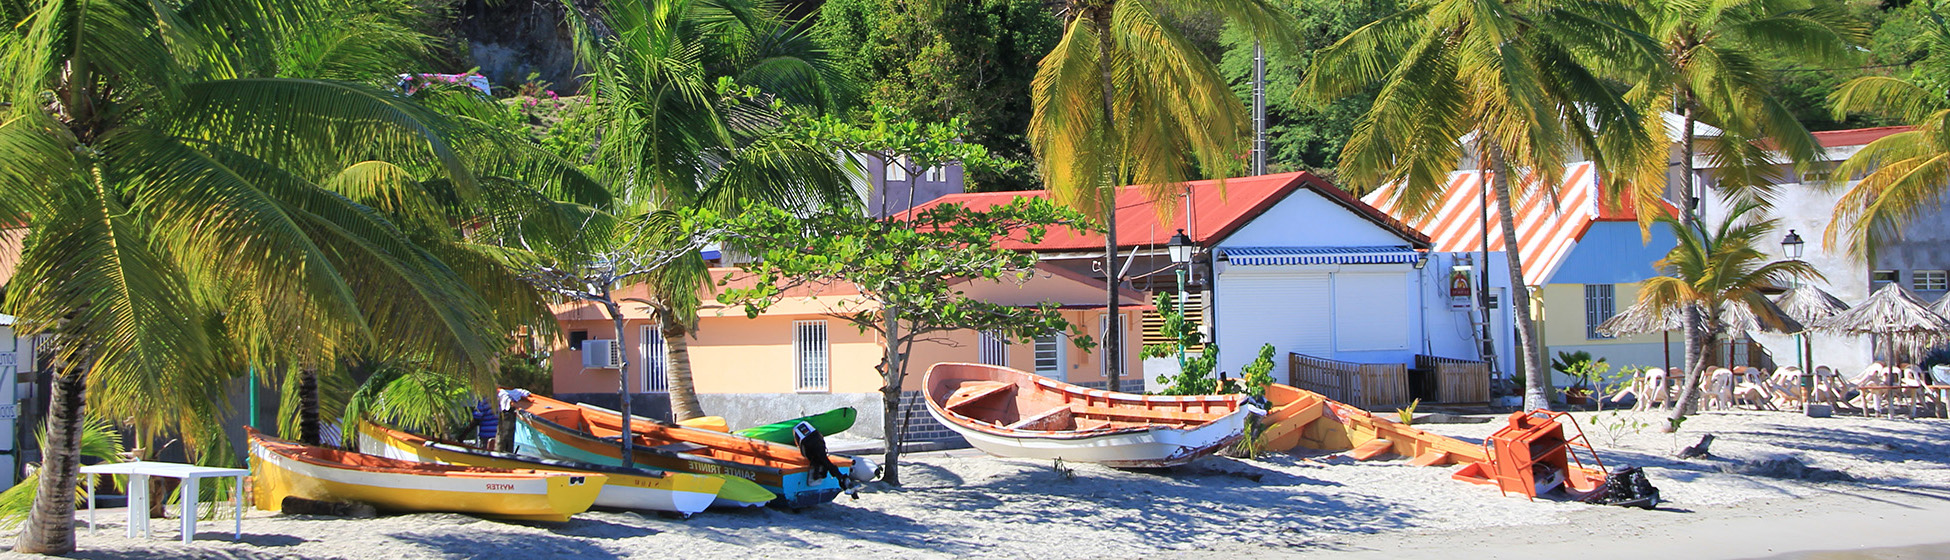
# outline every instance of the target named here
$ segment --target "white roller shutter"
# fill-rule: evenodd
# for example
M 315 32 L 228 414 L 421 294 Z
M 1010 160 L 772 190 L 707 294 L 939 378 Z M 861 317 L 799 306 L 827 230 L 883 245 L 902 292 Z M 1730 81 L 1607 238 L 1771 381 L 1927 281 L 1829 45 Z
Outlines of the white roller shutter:
M 1407 275 L 1401 272 L 1341 272 L 1335 275 L 1333 296 L 1335 311 L 1333 323 L 1338 337 L 1335 348 L 1339 351 L 1390 351 L 1407 349 L 1409 342 L 1409 318 L 1407 308 Z
M 1261 344 L 1272 343 L 1281 357 L 1290 352 L 1330 357 L 1333 347 L 1332 336 L 1330 276 L 1326 273 L 1245 274 L 1229 271 L 1221 276 L 1216 301 L 1218 307 L 1222 370 L 1236 375 L 1242 365 L 1256 355 Z M 1285 359 L 1276 359 L 1275 376 L 1284 379 Z

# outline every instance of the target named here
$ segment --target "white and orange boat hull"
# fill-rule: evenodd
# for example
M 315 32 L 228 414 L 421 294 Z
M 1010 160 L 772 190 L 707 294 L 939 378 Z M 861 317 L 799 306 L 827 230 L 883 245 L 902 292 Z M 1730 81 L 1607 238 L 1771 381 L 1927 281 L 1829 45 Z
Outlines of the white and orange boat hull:
M 1238 441 L 1246 431 L 1249 416 L 1256 412 L 1240 395 L 1169 396 L 1137 395 L 1082 388 L 1006 367 L 963 363 L 940 363 L 931 368 L 922 381 L 928 409 L 937 421 L 958 433 L 976 448 L 995 456 L 1096 463 L 1123 468 L 1155 468 L 1184 464 Z

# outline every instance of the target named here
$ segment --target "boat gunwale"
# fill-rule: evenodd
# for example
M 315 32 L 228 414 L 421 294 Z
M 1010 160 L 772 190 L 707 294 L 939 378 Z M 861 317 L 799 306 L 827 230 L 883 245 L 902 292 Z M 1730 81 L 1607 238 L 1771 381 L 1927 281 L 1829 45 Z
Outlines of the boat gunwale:
M 368 472 L 413 475 L 505 479 L 542 479 L 558 477 L 586 476 L 591 473 L 582 473 L 541 469 L 508 469 L 406 461 L 381 456 L 327 448 L 289 441 L 265 435 L 247 427 L 247 435 L 250 442 L 277 456 L 323 468 Z M 293 448 L 306 448 L 326 452 L 336 456 L 351 454 L 360 455 L 393 465 L 363 465 L 311 456 L 305 453 L 292 453 Z
M 1025 439 L 1071 440 L 1156 431 L 1172 431 L 1186 433 L 1220 423 L 1234 416 L 1250 412 L 1250 408 L 1244 405 L 1245 395 L 1151 396 L 1092 389 L 1001 366 L 964 362 L 940 362 L 929 368 L 922 381 L 923 398 L 930 410 L 939 416 L 969 429 L 998 436 Z M 1075 430 L 1030 430 L 997 426 L 946 408 L 942 403 L 937 401 L 932 382 L 935 370 L 943 366 L 970 366 L 1003 370 L 1018 378 L 1026 377 L 1041 388 L 1087 399 L 1094 397 L 1105 400 L 1117 399 L 1142 403 L 1159 403 L 1210 402 L 1230 404 L 1232 410 L 1215 418 L 1194 424 L 1180 425 L 1154 424 L 1123 427 L 1105 427 Z
M 633 446 L 633 453 L 645 453 L 673 459 L 692 461 L 766 474 L 778 474 L 782 476 L 811 470 L 810 466 L 789 469 L 760 465 L 755 465 L 716 458 L 663 450 L 645 446 Z M 591 441 L 607 446 L 616 447 L 615 443 L 608 441 L 593 434 L 574 429 L 552 421 L 526 410 L 515 410 L 522 421 L 531 421 L 586 441 Z M 605 465 L 600 465 L 605 467 L 622 468 Z M 635 434 L 640 437 L 644 434 Z
M 436 440 L 387 426 L 378 422 L 366 421 L 365 424 L 390 432 L 389 436 L 402 442 L 440 451 L 484 458 L 525 463 L 557 468 L 573 472 L 589 472 L 651 478 L 665 478 L 677 474 L 689 474 L 693 476 L 706 476 L 687 473 L 674 473 L 664 470 L 638 467 L 630 468 L 536 457 L 526 455 L 473 448 L 453 443 Z M 411 437 L 398 437 L 391 434 L 403 434 Z M 551 469 L 533 469 L 538 470 L 555 470 Z

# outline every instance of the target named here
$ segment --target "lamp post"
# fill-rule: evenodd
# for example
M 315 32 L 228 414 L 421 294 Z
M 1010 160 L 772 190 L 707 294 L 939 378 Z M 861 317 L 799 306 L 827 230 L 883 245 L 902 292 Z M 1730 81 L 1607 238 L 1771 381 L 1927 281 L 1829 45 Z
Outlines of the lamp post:
M 1178 293 L 1177 305 L 1180 317 L 1183 316 L 1187 297 L 1186 292 L 1186 286 L 1189 265 L 1196 247 L 1182 228 L 1168 240 L 1167 250 L 1171 261 L 1175 264 Z M 1178 350 L 1178 363 L 1181 371 L 1186 367 L 1186 349 L 1182 338 L 1177 342 Z
M 1808 359 L 1809 352 L 1806 348 L 1808 341 L 1804 340 L 1805 333 L 1797 332 L 1794 338 L 1797 354 L 1797 364 L 1801 370 L 1801 395 L 1804 405 L 1804 415 L 1813 387 L 1813 376 Z M 1791 261 L 1798 261 L 1802 259 L 1805 246 L 1805 241 L 1791 228 L 1781 242 L 1784 256 Z M 1794 277 L 1790 277 L 1791 288 L 1798 288 L 1799 280 Z

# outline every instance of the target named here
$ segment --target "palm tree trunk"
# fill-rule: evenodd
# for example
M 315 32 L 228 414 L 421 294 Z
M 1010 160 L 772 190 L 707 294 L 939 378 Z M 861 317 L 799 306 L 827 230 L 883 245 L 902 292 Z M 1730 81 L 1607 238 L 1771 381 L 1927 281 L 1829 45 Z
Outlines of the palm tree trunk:
M 884 468 L 881 481 L 893 486 L 899 486 L 898 462 L 902 441 L 898 420 L 903 381 L 903 365 L 899 342 L 900 338 L 898 310 L 889 307 L 883 308 L 885 354 L 882 363 L 883 429 L 885 445 Z
M 299 441 L 304 444 L 317 446 L 322 444 L 317 372 L 315 368 L 307 366 L 300 369 L 299 388 Z
M 668 361 L 668 392 L 672 409 L 673 420 L 681 421 L 705 416 L 697 399 L 688 349 L 688 333 L 683 323 L 675 319 L 667 310 L 658 314 L 662 319 L 661 332 L 664 338 Z
M 1102 348 L 1107 389 L 1119 393 L 1123 362 L 1123 353 L 1119 315 L 1118 288 L 1121 282 L 1121 271 L 1118 262 L 1118 247 L 1116 222 L 1119 175 L 1112 175 L 1105 193 L 1100 193 L 1099 203 L 1103 205 L 1105 232 L 1106 317 Z M 1099 50 L 1097 61 L 1101 79 L 1103 141 L 1108 144 L 1107 149 L 1121 159 L 1123 151 L 1115 130 L 1112 69 L 1109 60 L 1113 46 L 1109 33 L 1109 13 L 1104 13 L 1093 19 L 1093 25 L 1098 36 Z
M 1529 295 L 1522 271 L 1522 252 L 1519 246 L 1507 167 L 1501 147 L 1492 142 L 1487 142 L 1493 170 L 1492 185 L 1498 204 L 1498 215 L 1504 240 L 1507 266 L 1510 278 L 1511 300 L 1507 304 L 1514 312 L 1520 351 L 1526 379 L 1524 406 L 1526 410 L 1550 410 L 1552 387 L 1549 371 L 1542 366 L 1540 349 L 1530 311 Z
M 1700 308 L 1693 305 L 1685 305 L 1682 311 L 1682 322 L 1685 330 L 1684 343 L 1684 362 L 1687 369 L 1681 377 L 1680 393 L 1672 408 L 1668 425 L 1660 428 L 1667 432 L 1674 431 L 1681 420 L 1696 409 L 1699 396 L 1699 384 L 1707 362 L 1707 353 L 1703 348 L 1709 341 L 1703 339 L 1706 329 Z M 1696 228 L 1697 220 L 1695 200 L 1705 198 L 1697 192 L 1693 167 L 1696 117 L 1689 96 L 1682 110 L 1683 116 L 1681 158 L 1683 168 L 1681 182 L 1684 191 L 1680 215 L 1682 226 L 1689 230 Z
M 16 552 L 55 555 L 64 555 L 75 550 L 75 500 L 80 456 L 79 449 L 83 425 L 86 366 L 55 374 L 51 383 L 50 402 L 46 427 L 46 443 L 33 506 L 13 549 Z

